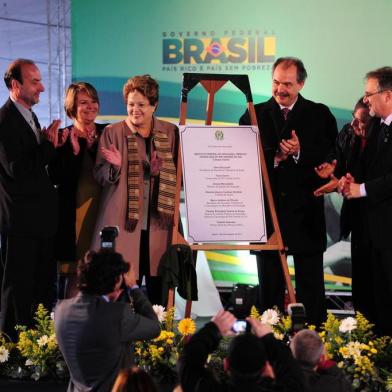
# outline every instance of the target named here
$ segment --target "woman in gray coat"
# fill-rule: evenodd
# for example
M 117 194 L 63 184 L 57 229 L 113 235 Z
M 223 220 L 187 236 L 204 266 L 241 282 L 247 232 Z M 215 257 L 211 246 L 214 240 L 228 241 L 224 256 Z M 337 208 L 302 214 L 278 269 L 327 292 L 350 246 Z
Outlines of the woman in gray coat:
M 95 178 L 104 187 L 95 231 L 93 248 L 99 248 L 99 232 L 105 226 L 118 226 L 120 230 L 116 243 L 116 251 L 122 254 L 126 260 L 132 263 L 140 282 L 144 275 L 150 302 L 161 304 L 161 282 L 157 274 L 158 265 L 161 257 L 170 243 L 170 236 L 173 222 L 176 186 L 176 170 L 175 163 L 177 158 L 178 128 L 172 124 L 158 119 L 153 115 L 158 105 L 159 87 L 157 82 L 148 75 L 130 78 L 124 86 L 123 93 L 128 115 L 126 120 L 107 126 L 100 140 L 95 170 Z

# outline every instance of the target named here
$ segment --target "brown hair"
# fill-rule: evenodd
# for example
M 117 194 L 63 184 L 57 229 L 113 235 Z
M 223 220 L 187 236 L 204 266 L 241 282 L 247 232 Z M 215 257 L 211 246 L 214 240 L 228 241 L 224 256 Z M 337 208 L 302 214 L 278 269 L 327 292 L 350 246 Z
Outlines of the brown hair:
M 156 80 L 151 77 L 151 76 L 147 74 L 145 75 L 141 75 L 128 79 L 123 88 L 123 93 L 124 101 L 127 102 L 127 99 L 130 92 L 138 91 L 147 98 L 151 106 L 153 106 L 158 102 L 159 98 L 159 86 Z
M 112 392 L 159 392 L 153 380 L 149 374 L 139 367 L 133 366 L 132 368 L 126 369 L 121 370 L 117 377 L 113 387 Z
M 297 83 L 301 83 L 305 81 L 307 77 L 307 72 L 302 61 L 299 59 L 295 57 L 281 57 L 277 59 L 273 65 L 272 73 L 273 73 L 278 65 L 282 64 L 285 70 L 291 66 L 295 66 L 297 70 Z
M 85 93 L 91 98 L 99 104 L 99 99 L 97 91 L 92 85 L 86 82 L 75 82 L 70 85 L 67 89 L 65 97 L 64 106 L 65 111 L 68 117 L 72 119 L 76 119 L 77 105 L 77 93 Z
M 364 109 L 368 111 L 369 113 L 369 108 L 367 104 L 363 102 L 364 97 L 361 97 L 356 103 L 354 109 L 354 114 L 357 110 L 362 109 Z
M 11 89 L 11 84 L 12 80 L 16 80 L 22 84 L 23 84 L 22 75 L 22 67 L 25 65 L 35 65 L 35 64 L 32 60 L 28 59 L 23 59 L 19 58 L 21 59 L 17 59 L 11 63 L 9 65 L 4 75 L 4 81 L 8 89 Z

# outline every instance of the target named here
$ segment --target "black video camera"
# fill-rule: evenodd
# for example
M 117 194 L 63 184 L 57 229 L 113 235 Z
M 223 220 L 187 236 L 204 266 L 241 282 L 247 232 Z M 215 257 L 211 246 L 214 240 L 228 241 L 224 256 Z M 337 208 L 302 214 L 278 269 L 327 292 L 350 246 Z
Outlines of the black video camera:
M 292 332 L 296 333 L 297 332 L 305 328 L 306 320 L 306 313 L 304 305 L 301 303 L 292 303 L 288 305 L 288 315 L 290 315 L 292 320 Z
M 228 310 L 231 310 L 234 315 L 237 319 L 244 319 L 250 315 L 251 308 L 256 302 L 257 288 L 253 286 L 244 284 L 237 283 L 239 284 L 234 285 L 229 305 Z
M 101 230 L 100 234 L 101 240 L 101 250 L 103 250 L 113 252 L 115 251 L 115 240 L 119 233 L 119 228 L 116 226 L 106 226 Z

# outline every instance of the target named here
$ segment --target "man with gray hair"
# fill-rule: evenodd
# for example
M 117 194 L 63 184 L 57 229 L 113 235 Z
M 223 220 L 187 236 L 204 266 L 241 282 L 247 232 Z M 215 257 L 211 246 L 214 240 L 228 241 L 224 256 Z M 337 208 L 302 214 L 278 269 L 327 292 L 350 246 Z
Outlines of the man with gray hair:
M 363 154 L 362 164 L 361 183 L 349 173 L 341 178 L 339 186 L 344 196 L 349 199 L 358 198 L 365 198 L 365 204 L 370 244 L 369 277 L 374 285 L 373 294 L 375 302 L 375 319 L 370 321 L 375 324 L 375 332 L 381 335 L 392 335 L 392 316 L 391 312 L 392 304 L 392 243 L 390 239 L 392 216 L 392 67 L 387 66 L 367 73 L 364 97 L 363 101 L 368 105 L 370 115 L 374 117 L 369 123 L 368 137 Z
M 305 380 L 305 387 L 304 392 L 348 392 L 353 391 L 351 384 L 345 377 L 344 372 L 332 361 L 326 360 L 325 349 L 324 345 L 320 337 L 316 331 L 304 329 L 298 332 L 293 338 L 290 345 L 293 355 L 300 364 Z

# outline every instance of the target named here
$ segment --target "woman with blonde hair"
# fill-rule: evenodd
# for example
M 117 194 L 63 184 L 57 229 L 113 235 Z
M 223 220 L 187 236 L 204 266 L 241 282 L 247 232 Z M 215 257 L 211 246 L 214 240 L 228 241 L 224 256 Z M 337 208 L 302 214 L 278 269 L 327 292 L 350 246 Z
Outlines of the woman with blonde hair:
M 96 89 L 90 84 L 86 82 L 75 82 L 68 87 L 65 97 L 64 108 L 67 115 L 72 121 L 72 125 L 59 130 L 59 146 L 57 150 L 57 157 L 55 161 L 49 168 L 52 179 L 58 189 L 59 203 L 59 226 L 56 238 L 55 250 L 57 260 L 68 263 L 62 265 L 67 267 L 67 273 L 73 275 L 76 271 L 76 261 L 82 258 L 91 245 L 94 226 L 98 210 L 101 188 L 92 175 L 95 163 L 99 138 L 106 124 L 98 124 L 96 120 L 99 110 L 99 98 Z M 60 291 L 71 291 L 65 287 Z

